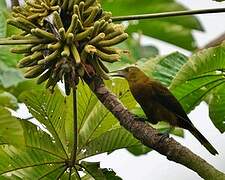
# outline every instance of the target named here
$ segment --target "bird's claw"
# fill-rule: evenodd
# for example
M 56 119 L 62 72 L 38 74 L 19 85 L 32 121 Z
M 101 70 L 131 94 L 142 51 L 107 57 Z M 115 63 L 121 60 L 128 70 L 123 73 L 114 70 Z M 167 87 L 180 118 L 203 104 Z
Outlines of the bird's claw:
M 165 139 L 169 138 L 169 133 L 167 132 L 159 132 L 158 135 L 161 136 L 159 142 L 160 143 L 162 143 Z

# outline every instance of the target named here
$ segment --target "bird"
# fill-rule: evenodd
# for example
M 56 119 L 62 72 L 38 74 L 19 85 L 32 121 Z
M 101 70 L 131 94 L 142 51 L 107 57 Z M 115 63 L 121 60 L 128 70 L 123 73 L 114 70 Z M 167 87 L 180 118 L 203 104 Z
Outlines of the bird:
M 171 127 L 179 127 L 190 131 L 198 140 L 210 153 L 214 155 L 218 154 L 217 150 L 213 147 L 207 139 L 198 131 L 189 118 L 186 113 L 182 106 L 176 98 L 170 91 L 169 89 L 160 82 L 148 76 L 136 66 L 130 66 L 123 69 L 111 72 L 111 76 L 116 77 L 114 76 L 125 78 L 128 82 L 131 93 L 143 110 L 146 116 L 148 121 L 153 124 L 157 124 L 158 122 L 163 121 L 169 123 Z

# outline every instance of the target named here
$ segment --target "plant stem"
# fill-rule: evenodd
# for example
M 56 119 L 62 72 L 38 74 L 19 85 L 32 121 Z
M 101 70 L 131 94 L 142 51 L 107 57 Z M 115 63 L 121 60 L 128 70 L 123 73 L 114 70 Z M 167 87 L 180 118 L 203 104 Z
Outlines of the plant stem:
M 221 13 L 225 12 L 225 8 L 218 8 L 214 9 L 208 9 L 196 10 L 184 11 L 166 12 L 162 13 L 146 14 L 136 15 L 120 16 L 116 16 L 111 18 L 113 22 L 118 21 L 138 20 L 145 19 L 163 18 L 166 17 L 183 16 L 189 15 L 202 14 L 217 13 Z
M 73 139 L 73 145 L 71 155 L 71 167 L 74 167 L 75 165 L 76 160 L 77 148 L 77 141 L 78 143 L 77 138 L 77 94 L 75 89 L 73 89 L 73 116 L 74 120 L 73 125 L 74 126 L 73 129 L 74 136 Z

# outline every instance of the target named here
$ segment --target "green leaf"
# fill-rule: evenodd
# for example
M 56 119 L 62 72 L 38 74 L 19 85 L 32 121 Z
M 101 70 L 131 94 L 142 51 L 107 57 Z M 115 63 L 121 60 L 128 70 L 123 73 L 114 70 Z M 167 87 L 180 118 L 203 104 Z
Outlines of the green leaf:
M 30 87 L 32 87 L 32 90 L 35 91 L 43 91 L 45 89 L 44 85 L 38 85 L 36 82 L 36 80 L 30 80 L 24 79 L 24 81 L 19 82 L 15 87 L 11 87 L 10 90 L 9 90 L 11 94 L 12 94 L 19 99 L 19 97 L 22 93 L 26 91 L 30 91 L 31 90 Z
M 61 159 L 64 160 L 64 156 L 61 151 L 61 150 L 57 145 L 57 144 L 50 134 L 44 131 L 42 127 L 42 129 L 36 125 L 35 125 L 28 121 L 21 121 L 22 127 L 23 127 L 23 131 L 25 142 L 26 147 L 28 147 L 31 149 L 45 152 L 51 155 Z
M 141 43 L 141 35 L 138 35 L 140 36 L 136 39 L 132 37 L 131 37 L 128 39 L 123 43 L 118 46 L 119 48 L 124 49 L 129 51 L 129 53 L 122 56 L 122 60 L 121 61 L 125 63 L 132 64 L 136 63 L 137 61 L 137 60 L 145 58 L 150 58 L 155 56 L 159 54 L 159 51 L 156 47 L 152 46 L 143 46 Z M 109 67 L 113 66 L 114 62 L 113 64 Z
M 12 53 L 11 54 L 10 49 L 16 46 L 11 46 L 1 45 L 0 48 L 1 46 L 0 57 L 0 62 L 2 62 L 6 65 L 10 67 L 14 67 L 15 69 L 17 62 L 21 59 L 22 59 L 23 56 L 19 54 Z
M 5 109 L 0 107 L 0 145 L 3 144 L 7 144 L 20 145 L 24 144 L 23 130 L 21 125 L 20 120 L 12 116 L 10 112 L 9 111 Z
M 141 155 L 146 154 L 152 150 L 148 147 L 144 145 L 138 144 L 140 145 L 137 145 L 126 149 L 130 152 L 130 153 L 136 156 L 140 156 Z
M 190 112 L 192 110 L 198 105 L 199 105 L 201 101 L 202 101 L 216 88 L 224 84 L 225 82 L 223 75 L 219 75 L 221 76 L 216 76 L 204 77 L 191 80 L 190 80 L 185 83 L 181 84 L 172 90 L 173 93 L 182 105 L 184 109 L 186 112 Z
M 167 86 L 168 86 L 172 83 L 171 82 L 176 75 L 177 73 L 180 69 L 188 60 L 188 58 L 184 55 L 178 52 L 175 52 L 168 55 L 162 57 L 158 57 L 154 59 L 150 59 L 144 63 L 139 65 L 141 68 L 148 76 L 153 77 L 158 80 L 163 84 Z
M 112 1 L 104 1 L 102 2 L 104 9 L 109 10 L 107 11 L 112 11 L 114 17 L 115 16 L 127 15 L 142 14 L 146 14 L 164 12 L 178 11 L 183 10 L 188 10 L 184 6 L 178 3 L 173 0 L 167 1 L 169 0 L 162 0 L 158 1 L 154 0 L 155 1 L 142 0 L 139 2 L 136 0 L 122 0 L 124 1 L 118 0 L 114 0 Z M 197 19 L 193 16 L 189 16 L 187 17 L 183 17 L 163 18 L 159 20 L 162 22 L 170 22 L 172 23 L 181 25 L 187 28 L 199 30 L 203 30 L 203 29 L 201 25 Z
M 132 24 L 132 20 L 129 27 L 128 32 L 142 32 L 146 35 L 171 43 L 189 50 L 192 50 L 196 48 L 195 40 L 193 38 L 191 30 L 196 29 L 202 31 L 203 29 L 201 25 L 197 19 L 193 16 L 187 16 L 185 17 L 161 18 L 156 19 L 158 20 L 141 20 L 137 25 L 136 21 Z M 102 1 L 104 9 L 109 10 L 107 11 L 112 11 L 114 17 L 115 16 L 128 15 L 152 13 L 164 12 L 185 10 L 187 9 L 181 5 L 182 4 L 177 3 L 173 0 L 169 1 L 167 0 L 153 1 L 149 2 L 149 0 L 143 0 L 140 2 L 136 0 L 115 0 L 111 1 Z
M 6 1 L 5 0 L 1 0 L 0 3 L 0 9 L 6 9 L 7 7 Z
M 186 64 L 182 67 L 173 80 L 170 88 L 174 94 L 180 101 L 187 112 L 189 112 L 197 105 L 203 100 L 216 88 L 224 83 L 223 71 L 219 71 L 225 68 L 225 49 L 223 45 L 217 47 L 208 49 L 198 52 L 191 57 Z
M 9 174 L 7 173 L 11 173 L 24 179 L 38 179 L 48 172 L 49 172 L 50 169 L 53 170 L 57 168 L 63 164 L 64 163 L 62 160 L 58 159 L 51 155 L 43 151 L 33 150 L 29 148 L 25 148 L 20 150 L 17 147 L 17 149 L 12 146 L 6 146 L 1 146 L 0 149 L 0 155 L 1 159 L 0 168 L 0 175 L 3 176 Z
M 188 50 L 195 50 L 197 47 L 195 40 L 190 29 L 187 29 L 181 26 L 176 24 L 174 25 L 168 22 L 159 23 L 161 22 L 153 19 L 150 23 L 146 21 L 141 21 L 137 24 L 133 25 L 130 25 L 128 30 L 127 30 L 129 33 L 136 32 L 140 30 L 142 31 L 144 35 L 150 36 L 156 39 L 158 39 L 175 45 Z
M 4 13 L 1 9 L 0 14 L 0 38 L 6 37 L 7 31 L 7 27 L 6 18 Z M 1 3 L 0 5 L 1 7 Z
M 196 53 L 191 56 L 188 61 L 180 70 L 177 74 L 172 83 L 171 86 L 172 89 L 189 80 L 194 78 L 211 72 L 215 74 L 216 70 L 219 73 L 220 69 L 225 69 L 225 44 L 222 44 L 221 46 L 215 47 L 203 50 Z
M 14 96 L 10 93 L 6 92 L 2 92 L 1 94 L 0 92 L 0 107 L 3 106 L 1 107 L 6 107 L 10 108 L 14 110 L 18 109 L 18 103 L 16 97 Z
M 89 174 L 89 178 L 85 177 L 87 178 L 82 178 L 83 180 L 86 179 L 86 180 L 89 179 L 89 180 L 93 178 L 93 179 L 98 180 L 123 180 L 120 177 L 116 176 L 116 173 L 114 171 L 106 169 L 107 168 L 101 169 L 100 167 L 100 163 L 98 162 L 90 162 L 82 161 L 81 164 L 81 166 L 87 171 L 85 172 Z
M 66 139 L 65 126 L 65 122 L 67 113 L 67 108 L 65 100 L 65 98 L 61 93 L 60 91 L 56 89 L 54 93 L 52 95 L 48 90 L 38 91 L 33 91 L 25 92 L 21 94 L 20 99 L 28 108 L 30 112 L 37 121 L 44 125 L 54 138 L 56 144 L 63 155 L 63 157 L 67 157 Z
M 24 81 L 24 79 L 22 73 L 21 73 L 15 69 L 13 68 L 11 68 L 6 65 L 2 62 L 0 60 L 0 86 L 4 86 L 2 87 L 7 88 L 14 86 L 15 86 L 20 82 Z
M 87 89 L 88 91 L 86 92 L 82 90 L 82 91 L 78 88 L 78 92 L 84 92 L 81 98 L 82 99 L 78 99 L 79 104 L 78 115 L 80 120 L 81 117 L 82 121 L 82 122 L 79 128 L 79 145 L 80 149 L 82 149 L 81 147 L 87 144 L 88 142 L 104 133 L 111 129 L 113 129 L 119 127 L 119 124 L 115 117 L 98 101 L 96 103 L 96 97 L 87 94 L 91 93 L 89 89 Z M 128 90 L 128 85 L 126 81 L 121 79 L 115 79 L 111 81 L 113 82 L 108 82 L 107 85 L 112 91 L 115 95 L 116 94 L 126 107 L 131 109 L 132 108 L 136 105 L 136 103 L 130 92 Z M 88 103 L 91 107 L 92 105 L 91 111 L 87 113 L 82 113 L 82 109 L 85 111 L 90 109 L 88 105 L 86 108 L 82 108 L 82 102 L 83 103 Z M 85 118 L 82 118 L 79 114 L 80 112 L 85 115 Z
M 0 155 L 1 159 L 0 170 L 0 175 L 5 175 L 8 173 L 12 173 L 22 178 L 31 179 L 47 178 L 51 179 L 55 179 L 65 171 L 65 161 L 64 154 L 62 153 L 55 140 L 46 130 L 41 129 L 37 126 L 33 124 L 28 121 L 23 120 L 19 120 L 13 117 L 10 118 L 15 121 L 13 122 L 8 121 L 4 124 L 0 122 L 1 127 L 0 132 L 0 144 L 3 144 L 0 147 Z M 7 120 L 6 116 L 0 116 L 0 121 L 1 119 Z M 7 129 L 11 134 L 6 131 Z M 10 145 L 15 145 L 14 147 Z M 0 113 L 3 114 L 3 112 Z
M 224 90 L 225 86 L 224 84 L 218 88 L 217 89 L 213 94 L 209 96 L 208 106 L 209 104 L 209 115 L 211 119 L 214 124 L 218 129 L 221 133 L 225 132 L 225 113 L 224 109 L 225 105 L 225 95 Z
M 116 128 L 118 129 L 111 130 L 104 133 L 100 136 L 90 141 L 83 146 L 78 155 L 78 159 L 83 159 L 94 155 L 103 153 L 107 152 L 111 152 L 115 150 L 130 147 L 136 145 L 137 145 L 140 143 L 137 139 L 133 137 L 133 135 L 123 128 Z
M 40 179 L 38 178 L 56 179 L 63 174 L 65 170 L 66 160 L 68 157 L 66 151 L 65 134 L 63 130 L 66 117 L 64 113 L 67 109 L 64 105 L 64 98 L 58 89 L 53 95 L 49 92 L 45 90 L 44 91 L 36 90 L 37 91 L 24 92 L 21 96 L 21 101 L 25 103 L 34 116 L 43 126 L 41 128 L 27 121 L 14 118 L 9 119 L 6 115 L 11 117 L 9 113 L 1 117 L 0 118 L 0 126 L 1 124 L 0 133 L 0 141 L 2 145 L 0 151 L 1 160 L 5 162 L 0 164 L 0 176 L 8 175 L 8 173 L 21 177 L 23 179 Z M 8 120 L 14 120 L 14 123 Z M 4 114 L 2 111 L 0 114 Z

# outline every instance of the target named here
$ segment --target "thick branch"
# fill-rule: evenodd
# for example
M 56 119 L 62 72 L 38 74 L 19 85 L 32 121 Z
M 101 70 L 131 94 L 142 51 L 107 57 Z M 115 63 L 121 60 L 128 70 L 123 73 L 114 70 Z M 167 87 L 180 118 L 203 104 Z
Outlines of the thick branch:
M 155 150 L 161 154 L 166 156 L 170 160 L 179 163 L 196 172 L 203 178 L 207 180 L 225 180 L 225 174 L 219 171 L 200 157 L 192 152 L 187 148 L 183 146 L 172 138 L 164 138 L 162 141 L 162 136 L 157 130 L 153 128 L 148 124 L 142 121 L 138 121 L 133 114 L 128 111 L 118 99 L 118 98 L 109 91 L 105 86 L 103 82 L 100 78 L 94 77 L 96 78 L 91 79 L 86 78 L 86 82 L 90 85 L 89 86 L 106 108 L 111 111 L 112 114 L 119 120 L 121 125 L 133 134 L 135 138 L 139 139 L 143 144 Z

